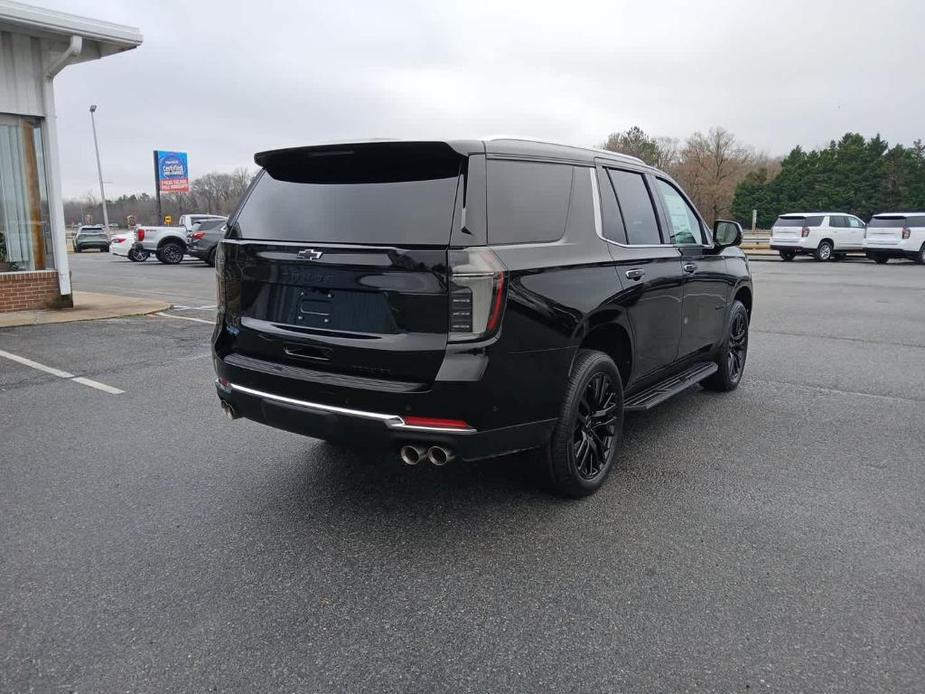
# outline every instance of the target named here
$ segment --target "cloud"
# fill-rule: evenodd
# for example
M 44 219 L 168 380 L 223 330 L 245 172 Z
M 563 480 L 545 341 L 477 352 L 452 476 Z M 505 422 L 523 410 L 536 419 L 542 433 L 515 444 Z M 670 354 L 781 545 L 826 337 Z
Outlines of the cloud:
M 681 137 L 720 124 L 734 131 L 741 140 L 776 155 L 796 145 L 818 146 L 850 129 L 906 143 L 924 135 L 918 116 L 925 106 L 920 70 L 925 61 L 925 43 L 919 41 L 925 5 L 915 0 L 888 3 L 724 2 L 467 2 L 327 3 L 199 1 L 142 3 L 89 0 L 45 0 L 56 9 L 141 27 L 146 40 L 138 50 L 66 69 L 58 79 L 57 94 L 64 191 L 71 196 L 96 188 L 88 105 L 95 102 L 104 170 L 110 195 L 153 189 L 151 151 L 157 148 L 189 151 L 192 175 L 252 164 L 252 153 L 271 147 L 370 137 L 448 137 L 505 132 L 576 144 L 596 145 L 612 131 L 638 124 L 651 134 Z

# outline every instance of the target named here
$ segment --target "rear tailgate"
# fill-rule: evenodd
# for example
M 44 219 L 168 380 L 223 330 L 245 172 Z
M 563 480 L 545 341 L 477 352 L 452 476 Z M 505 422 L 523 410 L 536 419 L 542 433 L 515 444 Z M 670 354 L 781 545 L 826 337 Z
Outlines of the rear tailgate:
M 447 256 L 462 162 L 458 154 L 441 143 L 388 144 L 319 153 L 303 150 L 270 153 L 260 162 L 265 168 L 236 219 L 230 223 L 229 239 L 224 240 L 221 273 L 226 359 L 230 364 L 278 373 L 286 367 L 397 382 L 398 387 L 424 387 L 435 379 L 446 349 L 449 315 Z
M 900 215 L 885 215 L 881 216 L 874 216 L 870 221 L 866 233 L 866 238 L 868 245 L 884 245 L 886 246 L 897 245 L 902 241 L 902 230 L 907 224 L 907 217 Z

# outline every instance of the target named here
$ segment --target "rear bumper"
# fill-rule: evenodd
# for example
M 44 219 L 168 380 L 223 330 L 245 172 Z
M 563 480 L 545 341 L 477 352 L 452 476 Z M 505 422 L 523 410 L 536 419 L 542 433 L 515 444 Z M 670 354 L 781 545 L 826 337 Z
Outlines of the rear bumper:
M 815 249 L 806 249 L 800 241 L 794 241 L 793 243 L 780 241 L 772 239 L 768 247 L 772 250 L 783 251 L 789 251 L 799 253 L 810 251 Z
M 191 245 L 187 247 L 187 254 L 191 256 L 195 257 L 201 260 L 205 260 L 208 258 L 211 248 L 207 249 L 201 248 L 197 246 Z
M 917 239 L 905 239 L 897 241 L 894 240 L 881 242 L 874 242 L 870 240 L 866 240 L 864 244 L 864 250 L 868 255 L 872 254 L 890 257 L 914 257 L 919 253 L 921 246 L 921 242 Z
M 216 388 L 219 398 L 233 408 L 235 414 L 273 427 L 324 440 L 381 449 L 398 448 L 404 444 L 415 443 L 426 446 L 440 444 L 454 452 L 456 456 L 464 460 L 474 460 L 541 446 L 548 440 L 555 420 L 545 420 L 484 431 L 473 429 L 449 429 L 408 425 L 400 415 L 395 414 L 348 408 L 289 397 L 230 382 L 216 381 Z

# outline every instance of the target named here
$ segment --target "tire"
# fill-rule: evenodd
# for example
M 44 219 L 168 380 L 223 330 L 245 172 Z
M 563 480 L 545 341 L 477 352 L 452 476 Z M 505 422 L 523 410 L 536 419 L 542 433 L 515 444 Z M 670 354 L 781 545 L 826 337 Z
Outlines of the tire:
M 209 253 L 205 262 L 211 267 L 215 267 L 216 255 L 216 249 L 214 246 Z
M 796 251 L 779 251 L 780 256 L 783 261 L 788 262 L 793 261 L 796 255 Z
M 77 246 L 74 247 L 75 253 L 81 253 L 82 251 L 81 247 Z
M 889 260 L 888 256 L 878 255 L 869 256 L 873 259 L 875 263 L 880 264 L 886 264 Z
M 148 258 L 150 254 L 147 250 L 142 250 L 130 249 L 127 255 L 128 259 L 134 262 L 144 262 Z
M 105 253 L 109 253 L 109 246 L 105 246 L 107 247 L 101 248 L 101 252 Z
M 820 242 L 814 253 L 815 261 L 824 262 L 831 260 L 834 255 L 834 249 L 832 243 L 824 240 Z
M 919 252 L 913 259 L 914 263 L 922 265 L 925 264 L 925 245 L 924 243 Z
M 180 243 L 171 241 L 164 244 L 156 251 L 156 256 L 159 261 L 164 264 L 178 264 L 182 261 L 184 254 L 184 248 Z
M 747 310 L 742 302 L 738 301 L 734 302 L 727 321 L 726 332 L 717 362 L 719 368 L 717 372 L 701 382 L 704 388 L 721 392 L 728 392 L 733 390 L 739 385 L 744 371 L 747 354 L 749 317 Z
M 835 253 L 833 256 L 833 260 L 836 261 L 842 261 L 846 259 L 847 255 L 844 253 Z
M 548 487 L 557 495 L 574 498 L 586 497 L 596 491 L 603 483 L 613 466 L 616 451 L 622 438 L 623 418 L 623 387 L 619 371 L 611 358 L 602 352 L 582 349 L 578 351 L 568 382 L 558 421 L 545 451 Z M 587 416 L 589 411 L 596 413 L 591 417 Z

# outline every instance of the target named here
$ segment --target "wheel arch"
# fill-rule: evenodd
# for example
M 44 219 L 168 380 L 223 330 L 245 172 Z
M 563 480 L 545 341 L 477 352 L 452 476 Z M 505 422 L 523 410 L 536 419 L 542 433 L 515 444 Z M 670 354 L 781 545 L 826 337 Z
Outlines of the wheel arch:
M 631 332 L 618 317 L 607 315 L 591 316 L 582 326 L 575 339 L 576 355 L 580 349 L 594 349 L 605 353 L 615 362 L 625 388 L 629 381 L 634 363 Z M 574 364 L 574 356 L 569 370 L 570 374 Z
M 176 242 L 182 247 L 185 253 L 187 248 L 187 244 L 185 240 L 175 235 L 171 235 L 163 238 L 159 241 L 157 245 L 157 249 L 159 250 L 169 243 Z
M 753 302 L 753 294 L 751 288 L 747 285 L 742 284 L 738 287 L 735 292 L 733 297 L 733 301 L 741 301 L 746 309 L 750 320 L 751 319 Z

